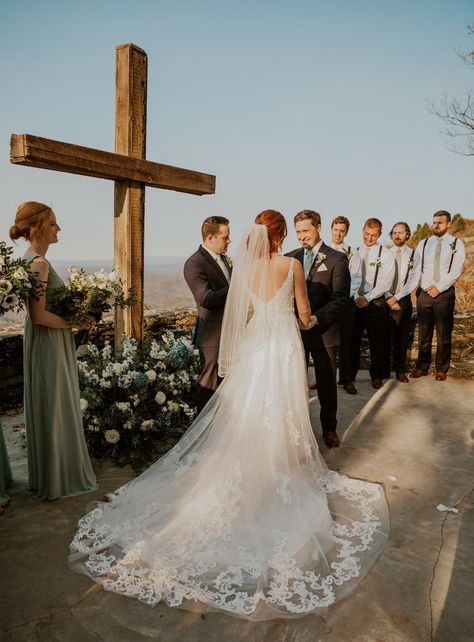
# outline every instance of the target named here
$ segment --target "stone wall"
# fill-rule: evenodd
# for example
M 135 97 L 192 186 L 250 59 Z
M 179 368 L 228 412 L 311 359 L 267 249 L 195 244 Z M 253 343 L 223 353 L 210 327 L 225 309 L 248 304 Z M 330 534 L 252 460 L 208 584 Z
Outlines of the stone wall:
M 16 332 L 11 334 L 7 333 L 0 335 L 0 412 L 21 406 L 23 401 L 23 335 Z M 196 315 L 195 309 L 180 309 L 172 311 L 151 310 L 146 312 L 145 317 L 147 331 L 154 335 L 158 334 L 164 330 L 169 329 L 178 334 L 182 334 L 190 337 L 195 323 Z M 106 339 L 113 340 L 113 323 L 111 319 L 103 322 L 99 325 L 87 336 L 81 331 L 75 333 L 76 345 L 80 345 L 88 340 L 102 346 Z
M 17 333 L 0 335 L 0 411 L 18 407 L 22 405 L 23 387 L 23 350 L 22 335 Z M 474 313 L 462 313 L 455 317 L 453 336 L 453 351 L 450 375 L 461 378 L 474 379 Z M 190 337 L 197 313 L 191 309 L 163 311 L 157 310 L 148 311 L 145 316 L 147 331 L 156 336 L 166 328 Z M 98 326 L 90 335 L 90 340 L 100 346 L 108 338 L 113 339 L 113 324 L 111 320 L 107 320 Z M 409 360 L 409 370 L 413 367 L 417 352 L 417 341 L 416 320 L 413 321 L 411 346 Z M 366 368 L 368 364 L 368 347 L 365 340 L 362 347 L 361 367 Z M 76 341 L 78 345 L 85 342 L 87 338 L 80 331 L 76 336 Z

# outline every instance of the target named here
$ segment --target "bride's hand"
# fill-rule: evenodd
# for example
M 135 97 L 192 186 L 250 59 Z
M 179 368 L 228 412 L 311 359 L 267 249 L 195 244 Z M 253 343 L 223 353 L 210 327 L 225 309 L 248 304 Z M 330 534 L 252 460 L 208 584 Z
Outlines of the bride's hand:
M 317 318 L 314 314 L 310 317 L 310 321 L 308 325 L 304 325 L 300 319 L 298 319 L 298 323 L 301 330 L 305 330 L 306 331 L 312 329 L 317 323 Z

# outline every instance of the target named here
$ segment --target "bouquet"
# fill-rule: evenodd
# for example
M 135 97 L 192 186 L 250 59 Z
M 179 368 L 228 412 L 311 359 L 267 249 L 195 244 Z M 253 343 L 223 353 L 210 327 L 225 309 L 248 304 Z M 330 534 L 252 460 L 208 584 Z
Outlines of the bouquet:
M 48 293 L 48 305 L 51 311 L 69 320 L 72 325 L 82 325 L 92 321 L 99 322 L 104 313 L 110 310 L 115 306 L 125 307 L 133 304 L 133 294 L 130 289 L 126 298 L 124 294 L 123 287 L 117 268 L 109 273 L 104 268 L 88 276 L 83 268 L 77 268 L 72 266 L 68 268 L 69 276 L 68 282 L 64 286 L 52 289 Z
M 35 278 L 31 271 L 30 266 L 25 259 L 12 259 L 13 249 L 4 242 L 0 240 L 0 316 L 8 312 L 18 312 L 25 308 L 26 301 L 31 297 L 38 298 L 43 290 L 44 287 L 42 282 Z

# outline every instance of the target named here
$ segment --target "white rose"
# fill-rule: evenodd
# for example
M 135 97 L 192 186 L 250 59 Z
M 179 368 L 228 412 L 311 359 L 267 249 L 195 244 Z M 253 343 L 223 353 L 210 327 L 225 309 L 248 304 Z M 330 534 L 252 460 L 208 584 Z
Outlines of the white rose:
M 155 400 L 158 404 L 163 405 L 166 400 L 166 396 L 162 391 L 158 391 L 156 395 L 155 396 Z
M 126 429 L 130 429 L 134 426 L 133 425 L 132 421 L 129 420 L 125 422 L 123 426 L 125 430 Z
M 146 431 L 151 429 L 154 425 L 154 421 L 151 419 L 149 420 L 144 420 L 141 425 L 140 428 L 142 431 Z
M 4 279 L 0 279 L 0 290 L 5 293 L 9 293 L 12 288 L 12 284 L 8 280 Z
M 104 436 L 107 442 L 113 444 L 117 443 L 120 439 L 120 435 L 118 431 L 114 429 L 110 429 L 105 431 Z
M 151 369 L 151 370 L 146 371 L 145 374 L 147 376 L 148 380 L 152 382 L 155 381 L 157 376 L 155 371 Z
M 81 412 L 84 412 L 88 407 L 89 406 L 88 401 L 82 398 L 80 400 L 80 406 Z

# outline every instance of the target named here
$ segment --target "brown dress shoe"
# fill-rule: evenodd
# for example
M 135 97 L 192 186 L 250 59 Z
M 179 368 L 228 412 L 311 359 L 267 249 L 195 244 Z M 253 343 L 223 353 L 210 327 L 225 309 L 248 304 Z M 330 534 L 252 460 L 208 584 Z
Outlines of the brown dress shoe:
M 396 373 L 396 379 L 400 382 L 404 383 L 408 383 L 410 381 L 404 372 L 399 372 L 401 373 Z
M 438 381 L 445 381 L 447 377 L 447 373 L 439 371 L 435 373 L 435 379 Z
M 427 376 L 429 374 L 428 371 L 417 369 L 415 369 L 410 375 L 411 378 L 419 378 L 423 376 Z
M 328 448 L 331 448 L 338 447 L 340 444 L 339 438 L 336 432 L 337 431 L 323 431 L 323 438 L 325 443 Z
M 372 384 L 373 388 L 378 389 L 380 389 L 384 385 L 382 380 L 377 378 L 373 378 L 375 379 L 372 379 Z
M 343 384 L 343 389 L 348 393 L 353 395 L 358 393 L 356 392 L 358 392 L 353 382 L 350 382 Z
M 312 383 L 308 384 L 308 389 L 311 390 L 316 390 L 317 388 L 317 380 L 315 379 Z

